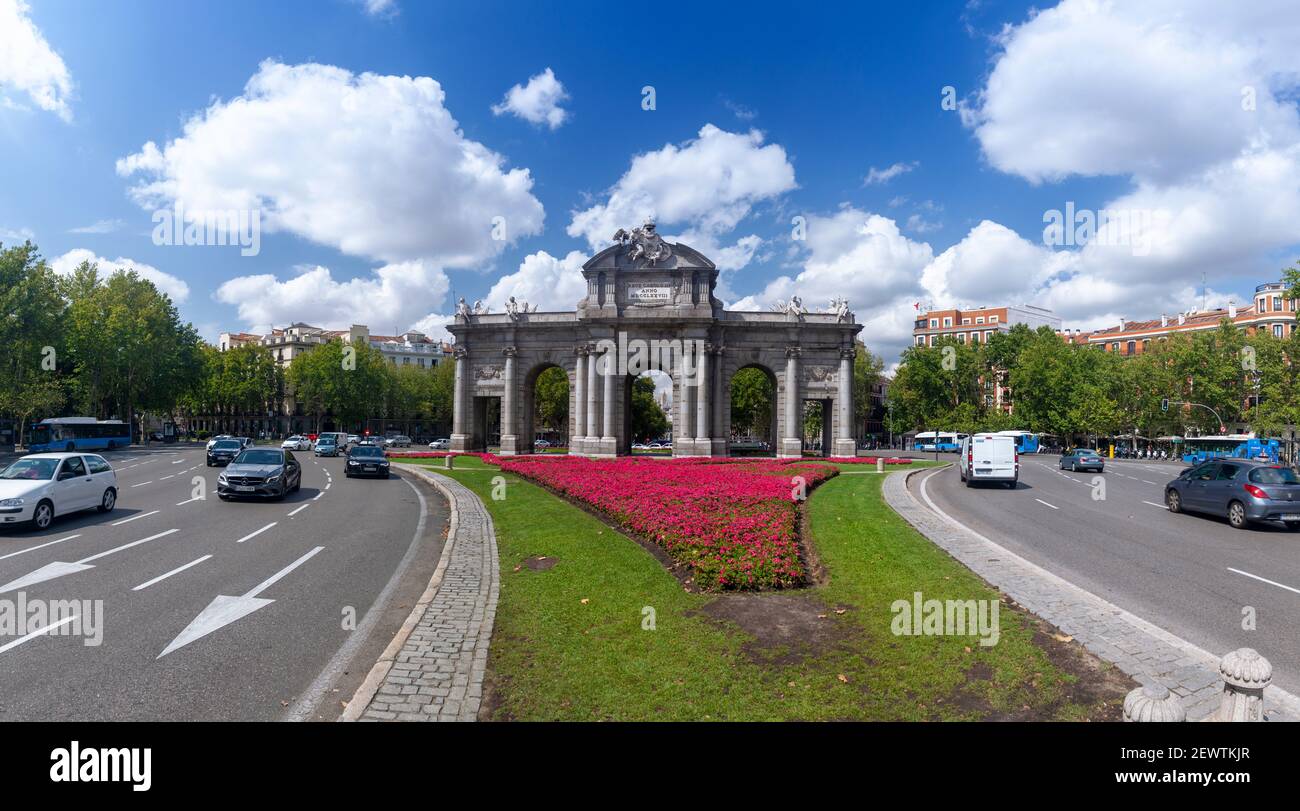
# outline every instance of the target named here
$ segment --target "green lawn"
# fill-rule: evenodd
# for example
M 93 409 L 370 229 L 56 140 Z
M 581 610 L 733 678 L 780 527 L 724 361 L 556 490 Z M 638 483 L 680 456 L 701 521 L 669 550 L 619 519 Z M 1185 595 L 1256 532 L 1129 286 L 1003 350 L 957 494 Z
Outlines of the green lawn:
M 1049 657 L 1034 636 L 1031 620 L 1002 606 L 1000 643 L 982 648 L 973 637 L 892 635 L 890 604 L 921 590 L 926 598 L 997 599 L 997 593 L 911 529 L 880 500 L 881 475 L 841 475 L 815 490 L 808 504 L 815 548 L 829 577 L 824 584 L 800 590 L 739 595 L 689 593 L 644 549 L 591 515 L 510 474 L 504 500 L 491 500 L 493 468 L 474 458 L 461 458 L 451 475 L 481 496 L 495 521 L 503 577 L 489 666 L 492 718 L 499 720 L 915 720 L 1008 717 L 1075 719 L 1113 715 L 1116 695 L 1106 694 L 1107 709 Z M 524 561 L 541 556 L 555 561 L 553 569 L 535 570 Z M 647 606 L 654 610 L 655 630 L 642 629 Z M 429 460 L 429 467 L 444 474 L 440 460 Z

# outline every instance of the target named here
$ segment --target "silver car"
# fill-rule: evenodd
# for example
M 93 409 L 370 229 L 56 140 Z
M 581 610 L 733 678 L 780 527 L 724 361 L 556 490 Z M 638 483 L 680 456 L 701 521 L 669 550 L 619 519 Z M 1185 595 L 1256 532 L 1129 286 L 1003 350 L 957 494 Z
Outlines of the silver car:
M 1300 529 L 1300 478 L 1292 468 L 1268 462 L 1230 458 L 1211 460 L 1183 471 L 1177 478 L 1166 485 L 1165 500 L 1170 512 L 1197 512 L 1225 517 L 1233 528 L 1244 529 L 1252 522 L 1280 522 L 1290 529 Z

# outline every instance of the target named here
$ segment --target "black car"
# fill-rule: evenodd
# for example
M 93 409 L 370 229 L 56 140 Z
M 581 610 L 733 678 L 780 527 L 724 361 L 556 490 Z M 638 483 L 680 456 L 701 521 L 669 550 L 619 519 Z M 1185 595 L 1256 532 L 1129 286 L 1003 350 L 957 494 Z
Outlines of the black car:
M 280 498 L 301 488 L 301 467 L 291 451 L 271 448 L 251 448 L 241 452 L 218 477 L 217 493 L 220 499 L 225 500 L 234 497 Z
M 349 452 L 345 466 L 345 473 L 346 477 L 363 476 L 369 476 L 387 478 L 389 474 L 389 462 L 382 448 L 363 444 L 354 448 Z
M 216 442 L 206 451 L 206 466 L 226 465 L 232 462 L 245 448 L 239 439 L 224 439 Z

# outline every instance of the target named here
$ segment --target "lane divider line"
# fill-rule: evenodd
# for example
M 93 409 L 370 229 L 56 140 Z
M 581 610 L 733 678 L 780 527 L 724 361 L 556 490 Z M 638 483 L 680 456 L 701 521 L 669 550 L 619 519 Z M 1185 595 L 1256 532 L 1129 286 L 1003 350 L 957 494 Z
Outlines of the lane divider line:
M 308 502 L 288 513 L 288 517 L 292 517 L 303 510 L 310 506 L 310 502 Z
M 17 551 L 1 556 L 0 560 L 2 560 L 29 552 L 37 550 L 60 543 L 81 537 L 81 534 L 74 534 L 69 536 L 32 547 Z
M 157 514 L 161 511 L 159 510 L 153 510 L 153 511 L 137 515 L 111 524 L 111 526 L 115 527 Z
M 1044 505 L 1054 510 L 1059 510 L 1059 507 L 1058 507 L 1040 499 L 1034 499 Z
M 255 537 L 277 525 L 278 522 L 272 522 L 238 540 L 235 543 L 242 543 Z
M 1280 583 L 1240 570 L 1231 567 L 1227 567 L 1228 571 L 1254 579 L 1295 593 L 1300 594 L 1300 589 L 1296 588 Z
M 171 571 L 154 578 L 133 588 L 132 591 L 139 591 L 149 587 L 170 577 L 212 558 L 211 553 L 181 566 Z
M 0 647 L 0 653 L 3 653 L 16 647 L 36 637 L 46 634 L 55 629 L 78 619 L 78 615 L 72 615 L 28 634 L 4 645 Z

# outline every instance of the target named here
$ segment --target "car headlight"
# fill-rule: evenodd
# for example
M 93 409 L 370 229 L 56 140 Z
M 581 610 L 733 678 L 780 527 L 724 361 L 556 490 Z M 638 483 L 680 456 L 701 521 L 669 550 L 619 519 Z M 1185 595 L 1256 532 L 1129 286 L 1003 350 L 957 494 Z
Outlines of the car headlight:
M 227 474 L 223 471 L 218 478 L 218 482 L 222 484 L 227 483 Z
M 357 461 L 349 459 L 348 461 L 348 465 L 355 465 L 359 464 Z
M 267 479 L 267 483 L 271 483 L 272 484 L 277 482 L 281 479 L 281 474 L 277 474 L 272 476 Z
M 25 502 L 23 498 L 9 498 L 7 499 L 0 500 L 0 507 L 19 507 L 23 506 Z

